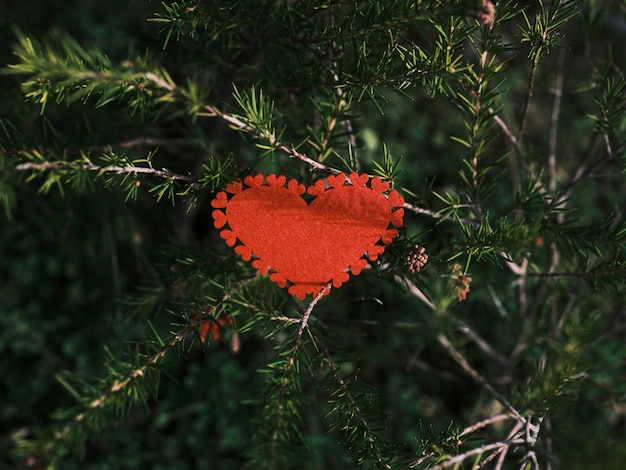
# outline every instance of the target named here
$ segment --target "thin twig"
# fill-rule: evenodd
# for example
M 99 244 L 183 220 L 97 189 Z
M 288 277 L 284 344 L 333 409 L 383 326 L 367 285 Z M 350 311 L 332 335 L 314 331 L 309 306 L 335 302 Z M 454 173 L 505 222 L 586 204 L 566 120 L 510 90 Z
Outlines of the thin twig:
M 509 153 L 509 164 L 513 191 L 514 193 L 518 192 L 521 185 L 519 171 L 519 159 L 523 158 L 521 154 L 522 150 L 517 139 L 503 119 L 492 111 L 494 110 L 490 108 L 489 111 L 497 125 L 499 126 L 513 147 L 515 151 Z
M 518 439 L 514 439 L 496 442 L 480 446 L 452 457 L 439 464 L 429 467 L 429 470 L 439 470 L 450 467 L 459 463 L 470 457 L 481 454 L 496 449 L 507 448 L 512 446 L 525 445 L 525 440 L 520 438 Z
M 559 198 L 558 202 L 563 201 L 570 197 L 576 187 L 598 168 L 606 162 L 617 157 L 626 150 L 626 141 L 622 141 L 612 152 L 607 154 L 592 164 L 587 165 L 585 164 L 581 164 L 563 190 Z
M 511 144 L 514 148 L 518 154 L 521 153 L 521 148 L 519 143 L 517 139 L 508 126 L 500 116 L 494 113 L 493 114 L 493 109 L 489 109 L 490 114 L 491 112 L 492 117 L 504 133 Z
M 438 341 L 444 348 L 461 367 L 469 375 L 480 384 L 509 411 L 514 418 L 523 423 L 527 422 L 518 411 L 510 404 L 506 398 L 492 387 L 481 374 L 472 367 L 458 350 L 454 346 L 444 334 L 440 333 L 437 337 Z
M 526 129 L 531 102 L 534 94 L 534 87 L 535 79 L 539 61 L 539 54 L 535 59 L 532 64 L 525 102 L 519 128 L 518 139 L 517 139 L 521 147 L 521 141 L 522 143 L 524 133 Z
M 551 192 L 555 191 L 556 187 L 556 155 L 557 139 L 558 121 L 563 90 L 563 70 L 564 54 L 563 50 L 560 50 L 558 55 L 556 81 L 554 94 L 554 98 L 550 121 L 549 145 L 548 168 L 549 182 L 548 187 Z
M 495 451 L 492 455 L 488 456 L 481 464 L 480 469 L 496 456 L 499 456 L 495 466 L 495 470 L 501 470 L 505 460 L 508 453 L 509 448 L 507 447 L 500 450 Z M 512 428 L 507 436 L 507 440 L 521 436 L 520 431 L 523 427 L 522 423 L 516 422 L 513 428 Z
M 460 331 L 473 341 L 478 347 L 481 350 L 489 357 L 494 360 L 503 367 L 509 371 L 513 370 L 513 365 L 508 359 L 500 354 L 495 350 L 472 328 L 466 323 L 460 320 L 455 320 Z
M 403 284 L 408 288 L 410 293 L 414 296 L 418 298 L 427 306 L 432 310 L 435 310 L 435 306 L 422 291 L 409 280 L 406 277 L 396 276 L 396 281 L 401 284 Z
M 403 208 L 408 210 L 416 214 L 421 215 L 425 215 L 435 219 L 441 220 L 452 221 L 460 221 L 465 224 L 470 225 L 476 226 L 480 225 L 480 222 L 476 220 L 458 217 L 453 217 L 448 215 L 444 215 L 430 210 L 418 207 L 409 203 L 404 202 Z
M 229 123 L 234 129 L 245 131 L 257 138 L 265 139 L 272 148 L 282 151 L 292 157 L 300 160 L 306 163 L 315 169 L 335 173 L 339 173 L 339 171 L 331 168 L 299 152 L 294 148 L 288 146 L 280 141 L 273 135 L 263 135 L 253 127 L 240 120 L 237 116 L 221 112 L 216 108 L 208 105 L 204 105 L 203 109 L 209 117 L 218 117 Z
M 296 158 L 306 163 L 315 169 L 334 173 L 338 173 L 339 171 L 331 168 L 299 152 L 294 148 L 287 145 L 281 142 L 273 135 L 263 135 L 255 128 L 244 122 L 234 115 L 225 113 L 210 105 L 205 105 L 201 108 L 208 117 L 217 117 L 227 122 L 233 127 L 238 130 L 244 131 L 258 138 L 266 140 L 271 147 L 277 150 L 281 150 L 291 157 Z M 152 73 L 147 73 L 145 77 L 160 87 L 171 92 L 176 92 L 177 88 L 173 85 L 169 83 Z
M 495 415 L 467 427 L 463 430 L 459 436 L 463 436 L 474 432 L 494 423 L 514 418 L 510 413 L 501 413 L 496 415 Z
M 179 139 L 166 139 L 150 137 L 138 137 L 127 140 L 114 144 L 103 146 L 91 147 L 87 150 L 94 151 L 104 152 L 108 151 L 112 148 L 119 148 L 124 149 L 147 146 L 158 147 L 170 147 L 177 148 L 179 144 L 188 143 L 188 139 L 183 138 Z
M 295 364 L 296 356 L 300 346 L 302 335 L 308 325 L 309 320 L 314 308 L 325 294 L 327 290 L 333 284 L 330 281 L 313 299 L 304 312 L 302 317 L 299 321 L 300 325 L 293 343 L 287 364 L 284 370 L 279 393 L 277 399 L 278 411 L 274 420 L 275 424 L 274 428 L 274 432 L 272 436 L 272 455 L 275 455 L 276 448 L 279 436 L 277 423 L 284 410 L 284 400 L 287 386 L 291 372 Z
M 46 162 L 40 163 L 30 162 L 19 164 L 14 168 L 19 171 L 36 170 L 42 171 L 55 170 L 70 170 L 80 168 L 80 169 L 102 173 L 127 174 L 146 174 L 163 177 L 174 180 L 193 182 L 197 179 L 188 175 L 181 175 L 173 172 L 167 169 L 155 169 L 151 167 L 140 167 L 131 165 L 113 166 L 102 166 L 80 161 L 70 161 L 68 162 Z

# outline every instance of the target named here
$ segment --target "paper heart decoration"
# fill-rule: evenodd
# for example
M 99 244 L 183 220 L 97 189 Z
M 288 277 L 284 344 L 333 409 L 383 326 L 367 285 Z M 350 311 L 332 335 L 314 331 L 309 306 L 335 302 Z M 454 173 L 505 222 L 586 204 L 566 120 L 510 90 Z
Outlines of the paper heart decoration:
M 253 259 L 252 264 L 262 274 L 270 273 L 270 279 L 282 287 L 290 284 L 288 292 L 303 300 L 306 294 L 316 295 L 330 283 L 336 288 L 349 279 L 348 271 L 357 276 L 367 264 L 366 257 L 375 261 L 398 232 L 394 227 L 402 226 L 404 200 L 395 190 L 389 191 L 389 184 L 376 177 L 370 180 L 369 175 L 352 173 L 348 179 L 342 174 L 321 179 L 307 189 L 292 178 L 286 185 L 286 176 L 269 175 L 264 179 L 263 175 L 249 176 L 240 181 L 227 185 L 226 190 L 218 193 L 210 205 L 217 209 L 212 212 L 215 228 L 221 229 L 220 236 L 246 261 Z M 314 197 L 309 205 L 302 196 L 306 193 Z

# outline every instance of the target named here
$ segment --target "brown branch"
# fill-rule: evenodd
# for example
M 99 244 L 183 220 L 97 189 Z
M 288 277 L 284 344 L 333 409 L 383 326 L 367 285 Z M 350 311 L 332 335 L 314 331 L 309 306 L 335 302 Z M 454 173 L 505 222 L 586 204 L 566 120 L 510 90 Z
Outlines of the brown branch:
M 449 458 L 442 463 L 429 467 L 429 470 L 439 470 L 450 467 L 464 461 L 467 458 L 497 449 L 497 450 L 525 444 L 525 440 L 520 438 L 496 442 L 484 445 L 478 447 Z
M 406 277 L 396 276 L 396 281 L 401 284 L 403 284 L 408 288 L 410 293 L 414 296 L 418 298 L 427 306 L 432 310 L 435 310 L 435 306 L 422 291 L 409 280 Z
M 554 98 L 550 121 L 549 144 L 548 169 L 549 180 L 548 187 L 551 192 L 555 191 L 556 187 L 556 158 L 557 136 L 558 121 L 560 109 L 561 100 L 563 92 L 563 70 L 564 54 L 562 50 L 560 50 L 558 55 L 556 81 L 554 94 Z
M 531 102 L 534 94 L 534 86 L 536 74 L 538 66 L 539 58 L 538 54 L 533 63 L 531 69 L 529 81 L 527 89 L 526 97 L 522 115 L 519 128 L 518 137 L 518 142 L 520 142 L 520 147 L 523 136 L 526 129 Z
M 282 151 L 291 157 L 296 158 L 306 163 L 317 170 L 325 171 L 333 173 L 338 173 L 339 171 L 331 168 L 299 152 L 294 148 L 286 145 L 278 140 L 275 135 L 266 135 L 262 134 L 256 129 L 243 121 L 234 115 L 225 113 L 210 105 L 205 105 L 201 108 L 208 117 L 217 117 L 227 122 L 234 128 L 238 130 L 247 132 L 257 138 L 266 140 L 272 148 Z M 178 92 L 176 86 L 164 80 L 152 73 L 146 73 L 145 78 L 151 81 L 160 87 L 170 92 Z
M 287 364 L 284 370 L 279 393 L 277 399 L 278 409 L 274 420 L 275 428 L 272 438 L 272 455 L 274 455 L 278 444 L 278 427 L 276 424 L 280 418 L 284 409 L 284 400 L 286 391 L 286 387 L 289 382 L 289 377 L 295 364 L 296 356 L 300 346 L 302 335 L 308 325 L 309 320 L 314 308 L 324 295 L 326 290 L 331 287 L 332 282 L 329 282 L 313 299 L 304 312 L 302 317 L 299 321 L 300 325 L 293 343 Z
M 522 417 L 520 413 L 511 405 L 505 397 L 493 388 L 480 373 L 473 368 L 456 348 L 452 344 L 446 336 L 441 332 L 437 337 L 438 341 L 451 356 L 461 367 L 461 368 L 477 382 L 481 385 L 506 408 L 513 417 L 522 423 L 526 424 L 526 419 Z
M 497 422 L 508 420 L 513 418 L 512 414 L 506 413 L 502 413 L 490 417 L 467 427 L 463 430 L 459 436 L 463 436 L 472 433 L 489 425 L 493 424 Z
M 430 210 L 418 207 L 409 203 L 404 202 L 403 208 L 408 210 L 416 214 L 421 215 L 425 215 L 435 219 L 450 221 L 460 221 L 465 224 L 470 225 L 476 226 L 480 225 L 480 222 L 476 220 L 458 217 L 453 217 L 448 215 L 444 215 Z
M 101 166 L 80 161 L 70 161 L 68 162 L 45 162 L 41 163 L 29 162 L 20 164 L 15 167 L 16 170 L 21 171 L 34 170 L 47 171 L 81 169 L 103 173 L 126 174 L 146 174 L 163 177 L 174 180 L 193 182 L 197 179 L 187 175 L 181 175 L 173 172 L 167 169 L 157 169 L 150 167 L 139 167 L 131 165 L 113 166 Z
M 317 170 L 325 171 L 333 173 L 339 173 L 339 171 L 331 168 L 299 152 L 294 148 L 288 146 L 280 141 L 273 135 L 262 135 L 257 129 L 242 121 L 235 115 L 224 113 L 212 106 L 206 105 L 202 107 L 209 117 L 218 117 L 229 123 L 235 129 L 247 132 L 257 138 L 265 139 L 272 148 L 282 151 L 291 157 L 296 158 L 306 163 Z
M 495 470 L 501 470 L 509 450 L 509 446 L 495 451 L 482 462 L 479 468 L 482 468 L 494 458 L 498 455 L 498 460 L 495 466 Z M 522 423 L 516 422 L 512 429 L 509 432 L 507 436 L 507 440 L 520 437 L 522 435 L 520 431 L 523 427 Z
M 581 164 L 577 169 L 575 173 L 563 190 L 558 202 L 562 201 L 570 197 L 575 188 L 588 176 L 599 167 L 608 161 L 615 158 L 626 150 L 626 141 L 622 141 L 617 148 L 592 164 Z
M 505 357 L 492 348 L 490 344 L 485 341 L 477 332 L 466 323 L 460 320 L 454 320 L 460 331 L 464 334 L 476 344 L 478 348 L 484 352 L 489 357 L 506 369 L 510 371 L 514 370 L 513 364 Z

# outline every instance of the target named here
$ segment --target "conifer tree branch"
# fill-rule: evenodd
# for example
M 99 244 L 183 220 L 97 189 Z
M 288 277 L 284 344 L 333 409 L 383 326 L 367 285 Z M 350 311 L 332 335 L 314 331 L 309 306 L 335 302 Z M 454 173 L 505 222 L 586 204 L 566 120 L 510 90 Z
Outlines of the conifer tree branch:
M 282 151 L 291 157 L 302 161 L 316 170 L 326 171 L 332 173 L 338 173 L 339 171 L 331 168 L 313 159 L 291 147 L 283 143 L 273 136 L 267 137 L 268 143 L 272 148 Z M 230 124 L 233 127 L 238 130 L 244 131 L 258 138 L 266 137 L 258 133 L 258 130 L 242 121 L 237 117 L 231 114 L 223 113 L 216 108 L 205 104 L 202 109 L 210 116 L 219 117 Z
M 479 67 L 479 72 L 476 78 L 476 90 L 474 90 L 474 121 L 471 133 L 471 145 L 470 149 L 471 159 L 471 165 L 473 192 L 472 204 L 476 207 L 479 218 L 482 211 L 480 208 L 479 182 L 478 158 L 479 160 L 479 134 L 481 126 L 481 114 L 485 113 L 482 107 L 482 97 L 486 90 L 487 84 L 486 74 L 488 57 L 488 53 L 485 48 L 480 54 Z
M 53 434 L 53 439 L 49 441 L 41 451 L 44 455 L 59 453 L 61 457 L 68 445 L 63 442 L 72 436 L 72 438 L 87 439 L 89 435 L 88 431 L 78 434 L 77 427 L 90 427 L 90 416 L 96 413 L 103 412 L 107 409 L 115 406 L 115 401 L 123 395 L 131 396 L 137 398 L 140 394 L 127 393 L 127 388 L 137 381 L 145 378 L 149 371 L 157 367 L 161 360 L 173 349 L 183 342 L 189 335 L 197 330 L 202 323 L 207 321 L 230 297 L 233 291 L 224 294 L 220 300 L 192 320 L 186 325 L 175 333 L 169 341 L 165 343 L 139 367 L 133 368 L 126 373 L 124 377 L 118 379 L 111 384 L 102 393 L 85 404 L 85 409 L 74 416 L 72 420 L 63 426 L 61 430 Z M 130 407 L 125 406 L 121 409 L 129 411 Z
M 331 370 L 332 375 L 342 391 L 343 396 L 347 399 L 357 421 L 363 428 L 363 432 L 368 442 L 369 448 L 373 453 L 375 457 L 375 462 L 382 468 L 391 469 L 391 467 L 384 459 L 378 445 L 378 438 L 372 430 L 370 425 L 363 411 L 357 402 L 356 398 L 352 393 L 346 381 L 340 374 L 339 368 L 333 359 L 326 345 L 320 342 L 319 346 L 327 363 Z
M 167 169 L 157 169 L 150 167 L 140 167 L 132 165 L 112 166 L 103 166 L 83 161 L 69 161 L 65 162 L 42 162 L 44 163 L 28 162 L 19 164 L 14 168 L 18 171 L 26 171 L 30 170 L 45 171 L 86 170 L 101 173 L 111 173 L 120 175 L 125 174 L 143 174 L 163 177 L 175 181 L 195 182 L 196 178 L 186 175 L 177 174 Z
M 476 226 L 480 225 L 480 222 L 476 220 L 464 218 L 458 218 L 443 214 L 427 209 L 421 208 L 412 204 L 405 202 L 402 207 L 416 214 L 421 215 L 425 215 L 435 219 L 450 221 L 459 221 L 465 224 L 469 225 Z
M 279 432 L 280 428 L 279 423 L 285 410 L 285 400 L 287 391 L 287 387 L 291 378 L 292 371 L 296 363 L 297 354 L 301 344 L 302 335 L 307 328 L 310 317 L 314 309 L 317 304 L 325 294 L 326 289 L 331 287 L 332 283 L 328 283 L 312 300 L 303 314 L 295 337 L 282 376 L 280 383 L 280 388 L 276 400 L 277 409 L 273 419 L 274 423 L 274 430 L 271 437 L 271 448 L 270 455 L 273 460 L 277 454 L 279 442 Z M 271 467 L 275 465 L 273 461 Z
M 314 169 L 334 173 L 340 172 L 331 168 L 313 159 L 280 141 L 275 135 L 268 135 L 260 133 L 255 127 L 243 121 L 235 115 L 226 113 L 211 105 L 202 105 L 202 110 L 204 114 L 210 117 L 218 117 L 231 125 L 234 129 L 248 133 L 256 138 L 265 139 L 271 148 L 282 151 L 291 157 L 298 159 L 306 163 Z M 145 78 L 169 92 L 179 92 L 176 86 L 164 80 L 158 76 L 152 73 L 146 73 Z
M 299 322 L 300 324 L 294 340 L 287 364 L 283 376 L 283 383 L 285 383 L 288 378 L 295 363 L 297 353 L 301 343 L 301 336 L 308 326 L 308 323 L 313 310 L 317 304 L 325 294 L 325 289 L 331 287 L 332 283 L 328 283 L 313 299 L 308 306 Z

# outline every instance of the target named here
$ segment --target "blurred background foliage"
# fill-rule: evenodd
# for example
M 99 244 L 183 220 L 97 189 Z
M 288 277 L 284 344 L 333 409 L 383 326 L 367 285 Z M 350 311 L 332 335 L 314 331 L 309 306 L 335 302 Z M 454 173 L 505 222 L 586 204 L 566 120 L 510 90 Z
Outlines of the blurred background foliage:
M 471 264 L 472 289 L 466 302 L 449 301 L 449 314 L 438 317 L 403 288 L 371 272 L 352 279 L 318 305 L 313 315 L 344 359 L 342 372 L 357 374 L 361 387 L 372 386 L 371 408 L 387 416 L 385 436 L 406 452 L 426 453 L 452 431 L 501 411 L 501 405 L 461 370 L 435 340 L 439 331 L 456 331 L 464 321 L 506 357 L 520 334 L 527 342 L 510 369 L 493 362 L 459 334 L 457 340 L 472 365 L 486 377 L 499 379 L 521 413 L 550 409 L 550 428 L 545 430 L 557 469 L 621 469 L 626 457 L 625 295 L 621 278 L 593 287 L 582 278 L 533 279 L 538 292 L 553 291 L 535 318 L 525 319 L 516 309 L 516 276 L 492 262 Z M 210 221 L 210 191 L 199 194 L 196 207 L 156 200 L 141 186 L 134 201 L 122 185 L 97 182 L 84 188 L 42 191 L 25 176 L 16 184 L 13 211 L 0 214 L 0 455 L 0 468 L 41 468 L 46 459 L 15 451 L 15 439 L 32 438 L 37 427 L 51 424 L 54 414 L 76 404 L 59 379 L 66 370 L 88 385 L 107 375 L 107 359 L 142 349 L 155 330 L 167 335 L 185 303 L 201 302 L 206 279 L 196 275 L 225 253 Z M 70 37 L 87 50 L 95 46 L 115 64 L 139 55 L 150 65 L 164 66 L 177 84 L 192 76 L 208 94 L 204 101 L 235 110 L 232 84 L 245 91 L 255 84 L 276 103 L 287 142 L 299 143 L 322 128 L 326 107 L 337 106 L 332 74 L 311 72 L 323 62 L 312 45 L 307 56 L 290 54 L 291 45 L 300 52 L 304 46 L 264 30 L 259 33 L 268 46 L 255 45 L 255 24 L 244 29 L 250 37 L 225 27 L 216 37 L 170 35 L 166 48 L 161 23 L 146 21 L 166 12 L 168 5 L 149 1 L 54 1 L 38 4 L 0 1 L 0 54 L 2 65 L 14 64 L 19 36 L 40 40 Z M 261 408 L 258 402 L 265 378 L 257 371 L 273 358 L 272 345 L 257 329 L 240 333 L 241 351 L 231 351 L 232 332 L 204 348 L 188 344 L 183 354 L 166 357 L 156 394 L 133 408 L 118 428 L 108 426 L 87 442 L 84 455 L 66 454 L 58 469 L 152 468 L 156 469 L 245 468 Z M 259 157 L 260 149 L 217 120 L 203 119 L 172 104 L 131 110 L 115 101 L 101 107 L 81 103 L 47 104 L 45 113 L 24 98 L 20 75 L 0 74 L 0 118 L 13 124 L 23 145 L 74 158 L 82 150 L 97 155 L 134 141 L 127 154 L 138 159 L 158 147 L 154 166 L 196 176 L 210 155 L 235 156 L 235 173 L 274 171 L 311 180 L 309 169 L 296 160 L 277 156 Z M 553 48 L 538 68 L 525 137 L 525 158 L 537 169 L 548 150 L 555 83 L 560 73 L 564 81 L 559 123 L 557 180 L 565 182 L 583 159 L 604 148 L 588 115 L 597 114 L 598 75 L 604 70 L 612 81 L 624 78 L 626 23 L 623 1 L 591 2 L 560 30 L 564 47 Z M 382 161 L 383 143 L 396 159 L 402 156 L 396 187 L 409 190 L 407 201 L 436 212 L 447 205 L 431 194 L 461 193 L 460 171 L 466 150 L 450 137 L 464 137 L 466 118 L 450 98 L 413 86 L 399 92 L 377 87 L 375 104 L 365 91 L 344 116 L 354 127 L 358 160 L 366 172 Z M 355 468 L 335 433 L 328 433 L 326 415 L 331 411 L 322 373 L 301 384 L 306 401 L 299 426 L 309 449 L 299 468 Z M 610 214 L 622 217 L 625 202 L 623 162 L 615 158 L 578 186 L 567 204 L 576 211 L 570 218 L 581 226 L 596 226 Z M 428 295 L 442 299 L 450 285 L 445 276 L 460 233 L 454 224 L 406 212 L 407 235 L 416 236 L 432 259 L 415 281 Z M 507 80 L 500 98 L 503 120 L 515 123 L 522 113 L 531 67 L 526 44 L 520 44 L 519 16 L 499 31 L 515 48 L 505 52 Z M 495 215 L 505 214 L 514 202 L 509 183 L 497 184 L 488 209 Z M 492 157 L 514 152 L 504 134 L 494 131 Z M 616 143 L 624 140 L 624 106 L 613 130 Z M 554 310 L 563 312 L 562 334 L 552 338 Z M 344 135 L 337 139 L 336 152 L 346 157 L 350 148 Z M 471 14 L 472 2 L 450 2 L 451 8 Z M 267 282 L 268 303 L 286 306 Z M 263 2 L 246 2 L 258 9 L 257 22 L 266 14 Z M 489 433 L 501 437 L 508 430 L 497 424 Z M 433 39 L 412 29 L 416 43 Z M 525 10 L 530 18 L 539 10 L 535 1 Z M 623 260 L 624 244 L 617 244 L 614 256 Z M 548 354 L 550 367 L 538 367 Z M 222 2 L 199 2 L 210 8 Z M 236 274 L 251 274 L 240 265 Z M 464 58 L 475 60 L 469 47 Z

